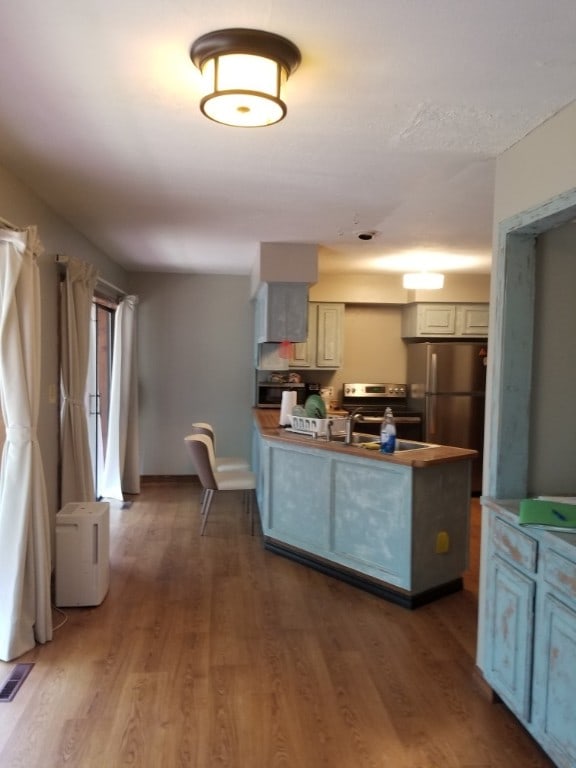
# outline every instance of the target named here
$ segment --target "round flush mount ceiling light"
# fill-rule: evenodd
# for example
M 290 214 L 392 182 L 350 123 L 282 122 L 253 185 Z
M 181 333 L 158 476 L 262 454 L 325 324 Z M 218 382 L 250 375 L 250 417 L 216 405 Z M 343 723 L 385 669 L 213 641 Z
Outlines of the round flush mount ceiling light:
M 444 274 L 431 272 L 418 272 L 416 273 L 407 273 L 403 275 L 403 287 L 407 289 L 441 289 L 444 284 Z
M 201 71 L 207 90 L 200 103 L 201 112 L 213 121 L 236 127 L 255 127 L 271 125 L 283 119 L 287 112 L 287 107 L 280 97 L 282 86 L 300 63 L 302 57 L 297 47 L 284 37 L 260 30 L 232 28 L 208 33 L 197 39 L 191 47 L 190 56 L 196 67 Z

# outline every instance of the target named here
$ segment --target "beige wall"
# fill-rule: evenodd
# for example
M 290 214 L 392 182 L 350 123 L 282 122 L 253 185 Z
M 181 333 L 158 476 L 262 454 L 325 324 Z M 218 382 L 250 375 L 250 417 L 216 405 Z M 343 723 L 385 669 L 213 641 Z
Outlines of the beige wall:
M 498 222 L 511 216 L 539 205 L 576 186 L 576 102 L 574 102 L 501 155 L 497 160 L 496 169 L 494 212 L 494 221 Z
M 343 383 L 352 381 L 371 382 L 404 382 L 406 375 L 406 344 L 401 338 L 401 309 L 393 306 L 355 305 L 347 305 L 345 313 L 344 336 L 344 364 L 334 377 L 334 384 L 340 397 Z
M 394 382 L 403 383 L 406 379 L 406 344 L 401 338 L 401 307 L 352 304 L 346 306 L 344 320 L 344 351 L 342 367 L 336 371 L 307 371 L 304 376 L 305 381 L 317 381 L 323 386 L 333 386 L 333 400 L 340 404 L 342 395 L 342 385 L 347 382 Z
M 310 286 L 310 300 L 351 303 L 390 304 L 402 305 L 413 301 L 484 302 L 489 301 L 490 285 L 490 275 L 456 275 L 446 274 L 444 289 L 429 291 L 407 291 L 402 286 L 402 276 L 398 274 L 320 274 L 317 284 Z

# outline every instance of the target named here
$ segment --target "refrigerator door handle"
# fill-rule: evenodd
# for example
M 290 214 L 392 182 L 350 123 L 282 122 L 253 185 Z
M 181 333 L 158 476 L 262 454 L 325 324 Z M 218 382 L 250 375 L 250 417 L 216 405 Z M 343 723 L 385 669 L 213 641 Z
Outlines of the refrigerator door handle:
M 437 398 L 429 395 L 426 399 L 426 422 L 427 426 L 426 431 L 426 440 L 433 440 L 436 433 L 436 420 Z
M 437 353 L 432 353 L 430 363 L 430 392 L 436 395 L 437 389 Z

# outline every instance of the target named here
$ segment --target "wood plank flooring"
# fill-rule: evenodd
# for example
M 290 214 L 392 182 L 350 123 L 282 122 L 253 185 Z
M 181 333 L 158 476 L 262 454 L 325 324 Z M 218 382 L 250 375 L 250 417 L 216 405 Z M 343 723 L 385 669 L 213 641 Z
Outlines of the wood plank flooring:
M 121 768 L 467 768 L 552 768 L 551 763 L 503 705 L 491 703 L 476 684 L 475 661 L 479 527 L 478 501 L 473 502 L 472 557 L 465 590 L 411 612 L 263 550 L 260 536 L 250 537 L 248 520 L 235 493 L 217 497 L 204 538 L 199 537 L 198 486 L 188 483 L 147 484 L 129 509 L 111 510 L 111 589 L 101 607 L 66 609 L 67 619 L 51 643 L 38 647 L 18 660 L 35 662 L 34 669 L 12 703 L 0 705 L 0 767 L 5 768 Z M 4 679 L 12 665 L 0 663 L 0 676 Z

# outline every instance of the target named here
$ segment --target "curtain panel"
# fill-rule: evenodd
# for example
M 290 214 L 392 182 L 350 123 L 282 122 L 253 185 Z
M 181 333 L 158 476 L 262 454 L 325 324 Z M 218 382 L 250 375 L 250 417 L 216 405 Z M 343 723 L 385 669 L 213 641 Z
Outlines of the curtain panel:
M 61 286 L 61 375 L 62 395 L 61 418 L 61 505 L 74 501 L 94 501 L 95 493 L 86 408 L 86 390 L 90 342 L 90 321 L 93 295 L 98 276 L 97 270 L 91 265 L 73 257 L 65 259 L 66 269 L 65 278 Z
M 0 660 L 9 661 L 34 647 L 36 642 L 43 643 L 52 639 L 52 623 L 50 593 L 51 564 L 49 515 L 43 467 L 37 435 L 37 426 L 40 401 L 41 337 L 40 281 L 37 257 L 43 251 L 34 226 L 22 231 L 0 230 L 0 399 L 5 428 L 5 435 L 0 472 Z
M 116 312 L 110 397 L 109 427 L 103 478 L 101 489 L 104 497 L 122 501 L 124 493 L 135 494 L 140 492 L 139 426 L 138 419 L 138 375 L 136 333 L 136 310 L 139 299 L 135 296 L 126 296 L 120 304 Z

